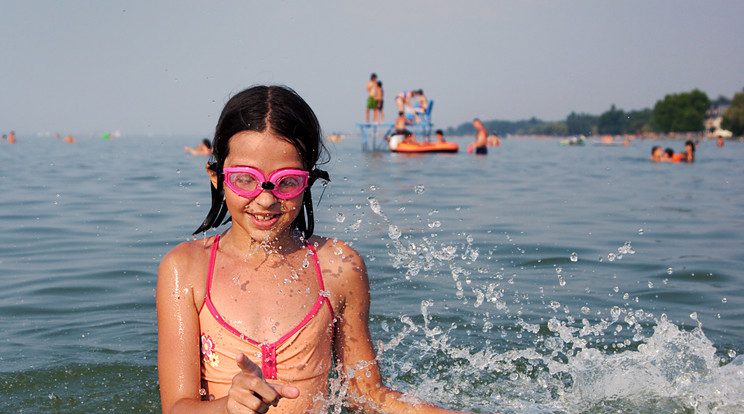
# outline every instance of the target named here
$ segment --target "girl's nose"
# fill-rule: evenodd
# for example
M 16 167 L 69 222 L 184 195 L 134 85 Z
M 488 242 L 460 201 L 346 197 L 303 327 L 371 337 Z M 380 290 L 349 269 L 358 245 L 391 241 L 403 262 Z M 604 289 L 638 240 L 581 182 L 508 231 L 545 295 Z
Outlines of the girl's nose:
M 281 200 L 274 195 L 271 190 L 263 190 L 258 194 L 254 200 L 257 204 L 264 208 L 268 208 L 281 201 Z

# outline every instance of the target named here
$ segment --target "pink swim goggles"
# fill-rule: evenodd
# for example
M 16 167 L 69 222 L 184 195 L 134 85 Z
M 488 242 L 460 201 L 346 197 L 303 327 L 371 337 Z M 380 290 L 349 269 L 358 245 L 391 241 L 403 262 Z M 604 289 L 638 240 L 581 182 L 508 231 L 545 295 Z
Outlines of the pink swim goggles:
M 275 197 L 285 200 L 293 198 L 301 194 L 308 187 L 309 172 L 296 169 L 282 169 L 275 171 L 269 175 L 268 180 L 261 170 L 251 167 L 228 167 L 223 169 L 224 179 L 224 184 L 240 197 L 249 198 L 259 195 L 263 190 L 270 190 Z

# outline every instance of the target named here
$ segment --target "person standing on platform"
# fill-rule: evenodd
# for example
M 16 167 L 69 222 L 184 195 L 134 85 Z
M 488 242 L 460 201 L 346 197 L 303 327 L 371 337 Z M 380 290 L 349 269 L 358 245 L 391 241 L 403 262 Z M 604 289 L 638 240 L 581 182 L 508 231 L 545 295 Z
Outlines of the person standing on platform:
M 374 96 L 377 103 L 377 107 L 373 113 L 373 122 L 384 123 L 383 102 L 383 90 L 381 81 L 377 81 L 377 86 L 375 90 L 375 94 Z
M 369 81 L 367 82 L 366 87 L 368 95 L 366 109 L 366 123 L 370 123 L 370 111 L 375 111 L 378 105 L 375 96 L 376 91 L 377 87 L 377 75 L 374 73 L 372 73 Z

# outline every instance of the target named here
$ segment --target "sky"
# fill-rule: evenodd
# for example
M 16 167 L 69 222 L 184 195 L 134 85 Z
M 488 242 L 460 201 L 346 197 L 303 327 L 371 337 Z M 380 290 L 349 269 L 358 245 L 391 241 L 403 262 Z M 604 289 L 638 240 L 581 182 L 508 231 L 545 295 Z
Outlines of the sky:
M 356 2 L 352 1 L 199 1 L 0 0 L 0 132 L 15 130 L 18 135 L 45 134 L 96 134 L 119 131 L 124 135 L 173 135 L 211 137 L 221 108 L 230 96 L 254 84 L 284 84 L 294 89 L 313 107 L 326 133 L 357 133 L 356 123 L 364 120 L 366 97 L 365 83 L 374 71 L 384 83 L 386 120 L 391 122 L 396 114 L 394 96 L 403 90 L 422 89 L 435 103 L 431 119 L 437 128 L 455 127 L 476 117 L 486 120 L 520 120 L 535 117 L 547 121 L 563 120 L 572 112 L 598 115 L 614 106 L 626 111 L 650 108 L 666 95 L 700 89 L 712 99 L 730 97 L 744 89 L 744 3 L 740 0 L 671 0 L 455 1 L 433 0 Z

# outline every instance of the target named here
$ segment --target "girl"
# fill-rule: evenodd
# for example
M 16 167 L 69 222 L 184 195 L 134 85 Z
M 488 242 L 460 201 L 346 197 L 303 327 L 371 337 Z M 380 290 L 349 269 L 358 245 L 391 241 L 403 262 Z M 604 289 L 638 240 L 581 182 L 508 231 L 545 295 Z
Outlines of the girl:
M 347 388 L 348 404 L 365 412 L 449 412 L 403 395 L 383 385 L 368 328 L 370 293 L 365 265 L 358 253 L 342 242 L 313 235 L 313 214 L 310 187 L 317 178 L 329 179 L 326 173 L 316 168 L 322 152 L 322 136 L 316 116 L 303 99 L 287 87 L 257 86 L 239 93 L 228 101 L 219 119 L 214 136 L 212 160 L 207 168 L 212 186 L 212 208 L 195 234 L 220 225 L 229 211 L 232 225 L 219 235 L 178 245 L 160 263 L 157 290 L 158 335 L 158 367 L 163 412 L 251 413 L 255 412 L 316 413 L 327 409 L 328 376 L 333 357 Z

